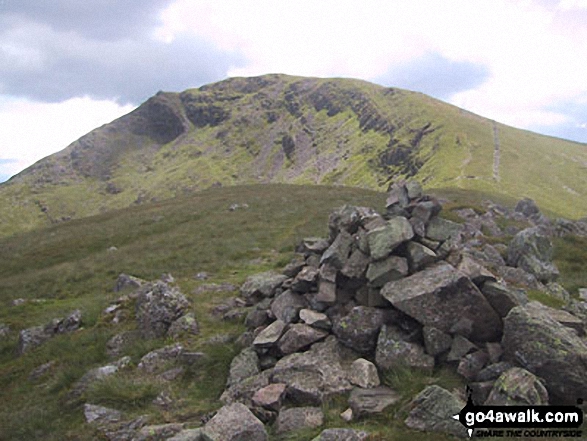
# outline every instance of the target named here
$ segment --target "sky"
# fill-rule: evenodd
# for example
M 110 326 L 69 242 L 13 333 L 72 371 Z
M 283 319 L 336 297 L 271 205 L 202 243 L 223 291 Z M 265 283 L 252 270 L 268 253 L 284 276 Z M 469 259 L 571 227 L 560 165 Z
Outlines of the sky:
M 517 127 L 587 143 L 587 0 L 269 0 L 0 0 L 0 183 L 42 158 L 62 149 L 82 135 L 125 114 L 160 90 L 179 91 L 236 76 L 253 76 L 271 73 L 323 77 L 355 77 L 386 86 L 419 91 L 494 120 Z

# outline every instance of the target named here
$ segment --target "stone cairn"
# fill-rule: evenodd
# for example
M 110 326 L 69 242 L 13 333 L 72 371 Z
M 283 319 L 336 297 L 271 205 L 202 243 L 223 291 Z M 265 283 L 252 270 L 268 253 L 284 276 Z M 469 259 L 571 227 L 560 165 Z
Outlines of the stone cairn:
M 241 288 L 241 296 L 250 308 L 245 321 L 248 331 L 239 339 L 246 347 L 233 359 L 226 389 L 220 400 L 227 406 L 244 405 L 264 424 L 273 424 L 277 434 L 304 427 L 319 427 L 324 419 L 319 406 L 330 398 L 339 395 L 348 396 L 349 409 L 340 416 L 349 422 L 381 411 L 400 400 L 395 390 L 381 384 L 380 375 L 398 368 L 418 369 L 431 373 L 441 365 L 451 366 L 467 381 L 475 404 L 556 404 L 573 402 L 587 394 L 587 347 L 581 337 L 584 323 L 570 313 L 529 302 L 525 292 L 511 288 L 465 250 L 462 225 L 439 217 L 442 206 L 436 198 L 424 195 L 418 182 L 398 182 L 391 187 L 384 216 L 366 207 L 344 206 L 331 214 L 328 222 L 329 238 L 304 238 L 296 249 L 298 254 L 282 273 L 268 272 L 250 276 Z M 434 385 L 426 388 L 412 402 L 406 424 L 413 429 L 439 431 L 465 437 L 464 426 L 450 418 L 464 406 L 465 393 L 453 393 Z M 510 251 L 531 260 L 533 249 L 530 240 Z M 528 229 L 522 235 L 542 239 L 538 232 Z

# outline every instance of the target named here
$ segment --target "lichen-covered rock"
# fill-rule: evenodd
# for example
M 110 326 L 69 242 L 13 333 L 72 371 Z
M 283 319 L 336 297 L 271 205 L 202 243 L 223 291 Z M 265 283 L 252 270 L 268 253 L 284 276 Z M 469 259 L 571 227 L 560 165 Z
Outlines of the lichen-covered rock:
M 251 348 L 244 348 L 238 355 L 234 357 L 231 363 L 227 383 L 227 387 L 237 384 L 250 377 L 256 375 L 260 372 L 259 367 L 259 358 L 256 352 Z
M 347 262 L 353 241 L 352 236 L 347 232 L 343 230 L 336 237 L 336 238 L 330 247 L 325 251 L 320 260 L 320 264 L 326 264 L 330 265 L 338 270 L 341 270 Z
M 378 337 L 375 360 L 378 368 L 384 371 L 395 367 L 406 366 L 412 368 L 416 368 L 432 372 L 434 366 L 434 357 L 424 353 L 424 348 L 416 343 L 408 341 L 409 337 L 398 328 L 392 325 L 384 325 L 381 329 Z
M 44 325 L 34 327 L 22 330 L 19 332 L 18 349 L 18 353 L 21 355 L 40 345 L 44 343 L 54 336 L 53 332 L 47 332 Z
M 147 284 L 140 288 L 136 306 L 136 316 L 139 329 L 143 338 L 158 338 L 164 336 L 173 322 L 186 313 L 189 303 L 186 297 L 176 288 L 170 286 L 166 283 L 160 281 Z
M 366 416 L 383 412 L 388 407 L 398 402 L 400 398 L 399 394 L 390 388 L 385 386 L 379 386 L 374 388 L 365 389 L 357 387 L 352 390 L 349 399 L 349 405 L 352 410 L 353 418 L 361 418 Z
M 324 415 L 321 409 L 317 407 L 296 407 L 292 408 L 286 409 L 280 412 L 276 422 L 276 434 L 284 434 L 307 428 L 314 428 L 322 426 L 324 423 Z
M 118 410 L 109 408 L 102 406 L 86 403 L 84 406 L 84 415 L 87 423 L 91 423 L 100 426 L 106 426 L 118 422 L 122 420 L 122 413 Z
M 283 334 L 286 330 L 287 324 L 280 320 L 276 320 L 261 331 L 258 336 L 254 339 L 253 344 L 254 347 L 259 349 L 268 348 L 276 344 L 279 339 Z
M 436 385 L 432 385 L 427 387 L 414 398 L 410 405 L 411 409 L 405 423 L 409 428 L 427 432 L 436 432 L 448 434 L 463 438 L 468 437 L 466 429 L 460 422 L 453 419 L 452 417 L 460 412 L 465 405 L 465 403 L 446 390 Z
M 357 306 L 352 309 L 348 314 L 334 322 L 333 331 L 341 343 L 363 354 L 373 351 L 375 348 L 379 331 L 385 320 L 385 313 L 380 309 L 371 307 Z
M 506 316 L 513 307 L 526 304 L 528 301 L 526 294 L 522 291 L 511 289 L 497 282 L 491 281 L 487 281 L 483 286 L 481 291 L 490 304 L 499 314 L 502 318 Z
M 197 335 L 199 334 L 199 325 L 193 313 L 190 312 L 180 317 L 171 324 L 167 332 L 168 335 L 173 338 L 178 338 L 182 336 Z
M 256 391 L 252 398 L 252 402 L 255 406 L 259 406 L 277 412 L 281 409 L 282 403 L 285 396 L 287 384 L 281 383 L 273 383 Z
M 290 290 L 287 290 L 274 299 L 271 305 L 271 311 L 276 318 L 286 323 L 291 323 L 297 321 L 299 312 L 302 309 L 308 307 L 307 300 L 299 294 L 295 293 Z
M 539 228 L 528 228 L 516 234 L 508 246 L 508 252 L 507 261 L 508 265 L 521 268 L 526 271 L 532 274 L 540 281 L 544 283 L 552 282 L 558 278 L 559 274 L 558 270 L 552 262 L 553 249 L 552 244 L 549 238 L 540 232 Z
M 181 432 L 183 428 L 183 424 L 177 423 L 169 423 L 167 424 L 153 425 L 142 427 L 135 436 L 132 441 L 156 441 L 165 440 Z
M 422 331 L 423 335 L 426 352 L 431 355 L 434 356 L 438 355 L 450 349 L 452 342 L 452 338 L 449 334 L 442 331 L 432 326 L 424 326 Z
M 417 242 L 410 241 L 406 247 L 409 265 L 412 272 L 416 272 L 433 263 L 437 260 L 437 256 L 435 252 L 429 248 Z
M 152 374 L 163 370 L 171 364 L 176 363 L 184 349 L 180 344 L 173 344 L 150 352 L 142 357 L 137 367 L 140 370 L 147 373 Z
M 572 331 L 561 324 L 549 315 L 547 308 L 536 302 L 530 302 L 524 307 L 520 306 L 513 308 L 504 321 L 504 333 L 502 344 L 504 351 L 504 359 L 511 361 L 543 379 L 552 404 L 575 404 L 577 399 L 587 396 L 587 344 Z
M 458 237 L 461 232 L 463 227 L 459 224 L 449 220 L 438 217 L 434 217 L 428 222 L 427 226 L 426 237 L 431 240 L 443 242 L 449 239 L 454 239 Z
M 349 380 L 351 383 L 364 389 L 376 387 L 380 385 L 380 381 L 377 368 L 374 364 L 369 361 L 362 358 L 359 358 L 352 363 L 349 370 Z
M 310 345 L 326 338 L 329 334 L 327 331 L 314 328 L 305 324 L 299 323 L 291 325 L 278 341 L 277 346 L 281 352 L 281 353 L 285 355 L 297 352 Z
M 320 329 L 329 330 L 333 326 L 330 320 L 326 314 L 314 311 L 310 309 L 303 309 L 299 311 L 299 316 L 302 321 L 308 325 Z
M 381 294 L 397 308 L 415 319 L 422 324 L 435 327 L 447 333 L 460 331 L 459 324 L 466 320 L 471 324 L 470 337 L 480 341 L 493 341 L 499 338 L 502 328 L 501 319 L 475 285 L 469 279 L 447 263 L 440 263 L 403 279 L 387 283 L 381 290 Z
M 221 408 L 213 418 L 207 422 L 203 429 L 203 438 L 208 441 L 265 441 L 269 438 L 263 424 L 246 406 L 240 403 L 234 403 Z
M 484 405 L 498 406 L 507 405 L 509 406 L 548 405 L 548 393 L 546 389 L 539 379 L 534 375 L 526 370 L 521 368 L 513 367 L 502 374 L 495 383 Z
M 241 295 L 249 305 L 255 304 L 264 298 L 269 298 L 274 296 L 278 287 L 287 279 L 287 276 L 270 271 L 261 273 L 249 276 L 241 288 Z
M 387 258 L 382 260 L 371 262 L 368 267 L 366 275 L 370 287 L 380 288 L 391 281 L 400 279 L 408 275 L 408 264 L 407 259 L 397 256 L 390 256 Z
M 345 428 L 330 428 L 332 429 L 327 429 L 321 432 L 322 433 L 311 441 L 366 441 L 369 436 L 368 432 Z
M 318 277 L 318 270 L 314 267 L 308 266 L 304 266 L 297 274 L 291 284 L 291 288 L 294 292 L 305 293 L 311 289 L 316 286 Z
M 414 234 L 413 228 L 407 219 L 401 216 L 398 216 L 391 219 L 382 227 L 376 228 L 368 232 L 367 238 L 372 259 L 379 260 L 387 257 L 399 245 L 413 238 Z

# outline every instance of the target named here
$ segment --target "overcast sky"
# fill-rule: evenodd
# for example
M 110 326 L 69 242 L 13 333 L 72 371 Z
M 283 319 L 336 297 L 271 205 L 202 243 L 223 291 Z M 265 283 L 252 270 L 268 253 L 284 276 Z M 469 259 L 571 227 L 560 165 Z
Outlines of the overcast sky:
M 356 77 L 384 85 L 420 91 L 479 114 L 510 125 L 587 143 L 587 0 L 283 0 L 0 0 L 0 182 L 47 155 L 62 149 L 92 129 L 125 114 L 159 90 L 178 91 L 235 76 L 251 76 L 272 73 L 326 77 Z

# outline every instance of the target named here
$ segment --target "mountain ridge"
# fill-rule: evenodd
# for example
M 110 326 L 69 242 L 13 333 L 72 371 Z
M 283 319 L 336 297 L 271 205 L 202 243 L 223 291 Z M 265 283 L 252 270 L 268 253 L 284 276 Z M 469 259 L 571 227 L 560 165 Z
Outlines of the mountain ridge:
M 587 191 L 587 145 L 545 136 L 509 127 L 419 93 L 379 86 L 361 80 L 309 78 L 273 74 L 252 78 L 233 78 L 179 93 L 159 92 L 132 112 L 85 135 L 61 151 L 38 162 L 0 186 L 2 198 L 0 236 L 140 203 L 164 199 L 214 186 L 273 182 L 278 183 L 344 185 L 383 190 L 394 180 L 412 177 L 421 181 L 426 188 L 463 188 L 520 198 L 526 196 L 534 199 L 546 210 L 566 217 L 577 218 L 587 215 L 584 197 Z

